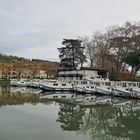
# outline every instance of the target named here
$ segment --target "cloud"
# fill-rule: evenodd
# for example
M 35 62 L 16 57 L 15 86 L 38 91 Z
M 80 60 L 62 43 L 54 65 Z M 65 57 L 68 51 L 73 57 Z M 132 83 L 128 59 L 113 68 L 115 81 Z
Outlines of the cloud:
M 127 21 L 136 21 L 140 19 L 139 12 L 140 14 L 140 10 L 139 6 L 140 4 L 139 0 L 132 0 L 134 1 L 126 0 L 119 0 L 115 1 L 109 0 L 73 0 L 69 1 L 65 0 L 19 0 L 5 0 L 0 2 L 0 52 L 10 54 L 21 56 L 29 58 L 37 58 L 44 59 L 59 60 L 58 55 L 57 48 L 62 46 L 61 43 L 63 38 L 75 38 L 79 35 L 90 35 L 96 30 L 101 30 L 108 26 L 116 24 L 121 24 Z

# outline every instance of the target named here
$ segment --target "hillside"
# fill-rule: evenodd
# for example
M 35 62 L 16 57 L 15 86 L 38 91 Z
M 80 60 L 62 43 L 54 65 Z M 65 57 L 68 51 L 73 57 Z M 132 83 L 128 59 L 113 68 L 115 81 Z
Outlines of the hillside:
M 59 62 L 55 62 L 46 60 L 34 59 L 32 59 L 32 60 L 21 57 L 14 56 L 8 55 L 7 55 L 0 53 L 0 61 L 1 65 L 3 62 L 3 64 L 8 63 L 14 63 L 16 61 L 31 62 L 45 63 L 43 62 L 47 63 L 45 62 L 49 63 L 52 63 L 59 64 Z

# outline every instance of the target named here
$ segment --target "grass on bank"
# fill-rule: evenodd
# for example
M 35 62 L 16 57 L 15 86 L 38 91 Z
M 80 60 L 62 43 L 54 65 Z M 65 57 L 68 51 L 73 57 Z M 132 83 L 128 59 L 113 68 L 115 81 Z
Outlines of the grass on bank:
M 0 79 L 0 86 L 9 86 L 10 84 L 10 80 Z

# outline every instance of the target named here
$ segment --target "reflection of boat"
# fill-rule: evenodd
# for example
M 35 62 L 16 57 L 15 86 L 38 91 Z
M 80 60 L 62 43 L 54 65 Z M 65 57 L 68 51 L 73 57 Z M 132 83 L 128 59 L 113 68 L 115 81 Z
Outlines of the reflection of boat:
M 140 104 L 138 105 L 136 105 L 132 107 L 132 110 L 135 111 L 140 110 Z
M 43 91 L 39 89 L 28 88 L 26 87 L 10 87 L 11 94 L 12 93 L 26 93 L 39 94 Z
M 76 103 L 86 102 L 89 103 L 93 101 L 95 101 L 96 97 L 97 96 L 91 95 L 87 95 L 83 96 L 81 95 L 80 97 L 80 95 L 76 97 L 75 100 Z
M 131 101 L 127 99 L 121 98 L 113 98 L 112 101 L 112 105 L 115 107 L 123 106 L 128 105 L 132 104 L 131 103 Z
M 40 95 L 40 99 L 70 99 L 74 98 L 74 95 L 72 94 L 58 93 L 59 94 L 55 93 L 50 94 L 41 96 Z
M 103 104 L 109 104 L 109 106 L 112 102 L 111 98 L 109 97 L 99 97 L 97 98 L 96 98 L 95 102 L 98 104 L 102 105 Z
M 91 96 L 87 97 L 80 102 L 78 103 L 83 106 L 97 105 L 108 105 L 109 104 L 110 106 L 111 102 L 111 98 L 109 97 L 100 97 L 94 96 Z

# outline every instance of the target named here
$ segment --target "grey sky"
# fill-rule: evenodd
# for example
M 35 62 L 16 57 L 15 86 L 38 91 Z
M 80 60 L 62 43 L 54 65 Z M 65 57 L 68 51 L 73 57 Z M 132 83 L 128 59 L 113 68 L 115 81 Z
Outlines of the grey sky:
M 58 55 L 57 48 L 61 47 L 61 43 L 63 38 L 76 38 L 77 36 L 90 35 L 96 30 L 101 30 L 111 25 L 117 25 L 122 24 L 126 21 L 139 21 L 140 17 L 140 1 L 138 0 L 0 0 L 0 53 L 10 54 L 14 55 L 21 56 L 28 58 L 35 58 L 53 60 L 59 60 Z

